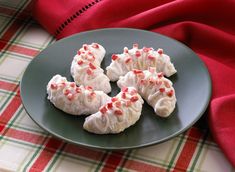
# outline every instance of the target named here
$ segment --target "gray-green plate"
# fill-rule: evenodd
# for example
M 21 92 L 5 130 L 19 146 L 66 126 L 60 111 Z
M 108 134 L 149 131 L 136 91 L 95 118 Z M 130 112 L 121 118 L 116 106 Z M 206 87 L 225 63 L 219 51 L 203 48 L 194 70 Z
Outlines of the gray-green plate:
M 69 142 L 76 144 L 95 148 L 110 149 L 126 149 L 143 147 L 159 143 L 167 140 L 181 133 L 186 130 L 191 126 L 199 119 L 206 109 L 211 96 L 211 83 L 209 74 L 204 64 L 192 50 L 179 42 L 162 35 L 142 30 L 122 28 L 104 29 L 85 32 L 74 35 L 56 42 L 45 49 L 36 57 L 32 61 L 28 66 L 23 76 L 21 83 L 21 98 L 26 111 L 33 120 L 41 127 L 53 135 Z M 124 46 L 131 48 L 133 43 L 138 43 L 140 47 L 144 46 L 156 48 L 163 48 L 165 53 L 169 55 L 178 72 L 169 78 L 173 81 L 176 92 L 177 102 L 176 108 L 171 116 L 165 119 L 159 117 L 155 115 L 151 107 L 145 103 L 143 107 L 141 119 L 136 124 L 130 127 L 120 134 L 98 135 L 86 132 L 82 127 L 85 117 L 81 116 L 78 117 L 69 115 L 57 109 L 47 100 L 46 87 L 49 80 L 56 74 L 60 74 L 72 82 L 70 71 L 70 66 L 74 56 L 78 49 L 85 43 L 91 43 L 96 42 L 104 46 L 106 50 L 106 54 L 102 64 L 103 69 L 111 63 L 111 55 L 114 53 L 122 53 Z M 112 91 L 111 96 L 115 95 L 120 91 L 116 84 L 112 82 Z

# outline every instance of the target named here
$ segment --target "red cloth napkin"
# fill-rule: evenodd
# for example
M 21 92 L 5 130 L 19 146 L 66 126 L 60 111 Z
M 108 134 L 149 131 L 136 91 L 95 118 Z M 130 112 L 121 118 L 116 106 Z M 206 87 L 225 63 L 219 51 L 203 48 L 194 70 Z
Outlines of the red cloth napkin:
M 213 91 L 208 113 L 211 132 L 219 145 L 233 165 L 235 166 L 235 152 L 234 148 L 235 142 L 235 35 L 235 24 L 234 19 L 235 1 L 231 0 L 177 0 L 179 1 L 163 0 L 159 1 L 153 0 L 144 1 L 128 0 L 85 0 L 81 1 L 75 0 L 66 1 L 56 0 L 41 0 L 35 2 L 33 13 L 34 16 L 46 29 L 58 39 L 83 31 L 100 28 L 111 27 L 131 27 L 149 30 L 163 34 L 176 39 L 182 42 L 193 49 L 201 58 L 207 66 L 212 78 Z

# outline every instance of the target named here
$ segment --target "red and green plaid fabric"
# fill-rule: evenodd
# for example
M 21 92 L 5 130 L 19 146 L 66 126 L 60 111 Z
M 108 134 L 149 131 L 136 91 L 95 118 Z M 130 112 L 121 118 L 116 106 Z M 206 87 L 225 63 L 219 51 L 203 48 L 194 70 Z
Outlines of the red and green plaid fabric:
M 217 172 L 230 172 L 234 170 L 210 136 L 208 129 L 199 129 L 196 125 L 184 133 L 164 143 L 144 148 L 124 151 L 113 151 L 99 150 L 82 147 L 67 143 L 59 139 L 55 138 L 40 128 L 29 118 L 24 109 L 21 102 L 19 88 L 19 83 L 25 69 L 29 63 L 39 52 L 50 44 L 56 40 L 44 30 L 30 17 L 29 8 L 30 10 L 30 1 L 24 0 L 1 0 L 0 3 L 0 104 L 0 171 L 92 171 L 182 171 L 187 171 L 204 172 L 208 171 Z

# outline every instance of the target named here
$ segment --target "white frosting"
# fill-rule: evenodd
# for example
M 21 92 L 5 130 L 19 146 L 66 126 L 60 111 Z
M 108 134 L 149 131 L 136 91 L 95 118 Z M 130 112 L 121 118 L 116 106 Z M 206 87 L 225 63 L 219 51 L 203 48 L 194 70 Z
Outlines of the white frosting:
M 100 66 L 101 62 L 103 59 L 105 54 L 105 50 L 101 45 L 96 43 L 92 43 L 91 45 L 84 44 L 82 48 L 78 51 L 78 53 L 74 58 L 71 65 L 71 74 L 73 77 L 77 85 L 92 86 L 94 90 L 98 90 L 103 91 L 107 93 L 111 92 L 111 87 L 109 82 L 109 78 L 105 75 L 103 70 Z
M 151 68 L 148 70 L 141 71 L 139 70 L 135 70 L 128 72 L 125 76 L 121 76 L 117 83 L 117 84 L 120 88 L 125 87 L 129 87 L 131 86 L 137 89 L 139 93 L 147 102 L 147 103 L 153 107 L 156 114 L 162 117 L 168 117 L 173 111 L 175 107 L 176 101 L 175 91 L 172 85 L 173 85 L 171 81 L 164 77 L 162 73 L 157 73 L 155 68 Z
M 54 106 L 63 111 L 70 114 L 75 115 L 85 115 L 92 114 L 98 111 L 100 107 L 110 100 L 110 97 L 107 95 L 102 91 L 93 91 L 91 87 L 85 87 L 83 86 L 77 87 L 75 83 L 73 82 L 68 82 L 66 78 L 59 75 L 55 75 L 49 82 L 47 86 L 47 90 L 48 98 L 54 105 Z
M 163 54 L 163 49 L 159 49 L 156 51 L 152 48 L 143 47 L 142 49 L 139 49 L 137 44 L 134 44 L 132 49 L 128 50 L 127 46 L 126 48 L 125 46 L 124 51 L 122 54 L 117 54 L 112 56 L 112 61 L 110 65 L 106 68 L 107 72 L 107 75 L 111 81 L 115 81 L 119 79 L 120 76 L 123 76 L 128 72 L 134 69 L 145 70 L 146 70 L 150 67 L 155 67 L 158 73 L 159 72 L 163 72 L 164 75 L 168 77 L 172 75 L 177 72 L 173 64 L 174 63 L 171 63 L 169 55 Z
M 128 87 L 121 91 L 117 96 L 113 98 L 103 106 L 101 107 L 99 111 L 86 118 L 83 127 L 86 130 L 90 132 L 98 134 L 119 133 L 123 131 L 127 128 L 136 123 L 140 117 L 142 108 L 142 104 L 144 103 L 143 99 L 141 98 L 136 89 L 132 87 Z

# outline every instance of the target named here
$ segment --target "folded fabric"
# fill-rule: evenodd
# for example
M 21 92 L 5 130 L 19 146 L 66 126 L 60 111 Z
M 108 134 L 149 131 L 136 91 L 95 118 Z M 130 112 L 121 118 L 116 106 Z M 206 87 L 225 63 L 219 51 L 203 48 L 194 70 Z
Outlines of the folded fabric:
M 235 26 L 234 17 L 235 1 L 227 0 L 222 1 L 218 0 L 198 0 L 194 1 L 184 0 L 173 1 L 169 0 L 163 0 L 159 1 L 153 0 L 144 1 L 126 0 L 112 1 L 114 0 L 85 0 L 81 1 L 73 0 L 68 1 L 54 0 L 41 0 L 35 2 L 33 13 L 34 18 L 49 32 L 58 39 L 83 31 L 100 28 L 115 27 L 128 27 L 144 29 L 160 33 L 176 39 L 182 42 L 194 50 L 206 64 L 209 70 L 212 80 L 213 91 L 208 113 L 211 132 L 219 145 L 233 165 L 235 166 L 235 152 L 233 148 L 235 144 L 235 138 L 234 136 L 235 128 L 235 56 L 234 58 L 235 50 Z

